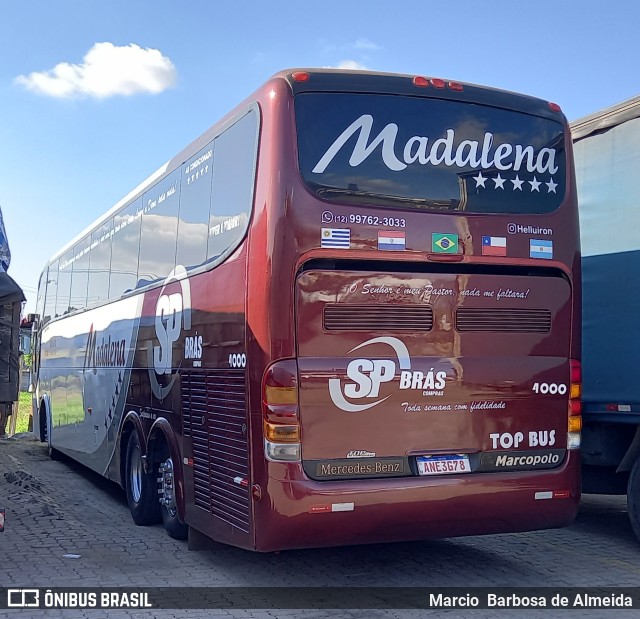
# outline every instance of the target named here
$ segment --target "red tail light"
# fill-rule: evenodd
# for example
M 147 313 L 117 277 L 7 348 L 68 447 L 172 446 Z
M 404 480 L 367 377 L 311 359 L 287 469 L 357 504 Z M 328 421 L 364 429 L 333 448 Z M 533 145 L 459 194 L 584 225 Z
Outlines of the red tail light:
M 465 89 L 461 83 L 452 81 L 447 82 L 440 78 L 429 78 L 422 76 L 415 76 L 412 81 L 414 86 L 423 87 L 427 87 L 432 86 L 438 89 L 442 89 L 446 87 L 452 91 L 461 92 Z
M 267 369 L 264 375 L 262 393 L 262 403 L 264 419 L 264 436 L 269 441 L 279 443 L 297 443 L 300 439 L 300 429 L 299 422 L 297 365 L 295 360 L 290 359 L 276 362 Z
M 582 410 L 581 393 L 582 379 L 581 364 L 578 360 L 570 359 L 570 385 L 569 389 L 568 420 L 567 446 L 569 450 L 579 449 L 581 442 L 581 437 L 582 421 L 581 414 Z
M 572 359 L 570 362 L 570 405 L 572 405 L 572 409 L 578 412 L 571 412 L 572 415 L 581 414 L 581 394 L 582 380 L 581 363 L 577 360 Z

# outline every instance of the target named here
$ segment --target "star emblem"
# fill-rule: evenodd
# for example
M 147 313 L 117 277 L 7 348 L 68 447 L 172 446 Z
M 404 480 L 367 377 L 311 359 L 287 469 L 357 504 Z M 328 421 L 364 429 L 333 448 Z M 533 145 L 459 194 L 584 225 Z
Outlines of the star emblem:
M 478 176 L 472 178 L 476 181 L 476 187 L 477 189 L 480 185 L 484 188 L 486 188 L 484 183 L 488 180 L 487 178 L 483 177 L 482 173 L 480 171 L 478 175 Z
M 539 187 L 541 183 L 538 181 L 537 180 L 535 176 L 534 177 L 532 181 L 528 181 L 531 185 L 531 189 L 532 193 L 534 191 L 540 192 Z
M 506 180 L 501 177 L 499 173 L 493 180 L 495 184 L 495 189 L 499 188 L 504 189 L 504 184 Z
M 545 183 L 548 187 L 548 193 L 552 193 L 550 192 L 556 193 L 557 182 L 556 184 L 553 179 L 552 177 L 550 180 L 550 181 Z
M 515 179 L 511 180 L 514 186 L 514 190 L 518 190 L 522 191 L 522 185 L 524 181 L 519 179 L 519 175 L 516 175 Z

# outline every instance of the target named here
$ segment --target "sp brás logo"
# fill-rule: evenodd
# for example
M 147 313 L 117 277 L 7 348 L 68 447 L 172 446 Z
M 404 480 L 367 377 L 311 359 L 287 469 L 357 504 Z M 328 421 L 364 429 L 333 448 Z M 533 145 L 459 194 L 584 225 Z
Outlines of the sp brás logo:
M 147 350 L 148 369 L 152 391 L 159 399 L 163 399 L 169 394 L 178 374 L 173 371 L 173 345 L 179 338 L 183 329 L 187 331 L 191 330 L 191 292 L 186 270 L 183 266 L 177 265 L 166 278 L 157 301 L 155 311 L 155 334 L 159 345 L 153 346 L 149 344 Z M 165 292 L 168 286 L 174 282 L 180 282 L 180 288 L 171 292 Z
M 374 344 L 384 344 L 390 347 L 397 360 L 360 358 L 350 361 L 346 369 L 347 381 L 342 385 L 341 379 L 335 378 L 329 379 L 329 392 L 334 405 L 347 412 L 360 412 L 375 407 L 388 399 L 392 394 L 380 397 L 380 389 L 383 383 L 388 383 L 395 379 L 397 371 L 400 370 L 399 390 L 422 390 L 422 396 L 443 395 L 446 384 L 446 371 L 434 371 L 433 367 L 427 373 L 411 369 L 411 359 L 406 345 L 400 340 L 394 337 L 375 337 L 351 349 L 347 354 Z M 365 403 L 353 403 L 348 400 L 361 400 Z

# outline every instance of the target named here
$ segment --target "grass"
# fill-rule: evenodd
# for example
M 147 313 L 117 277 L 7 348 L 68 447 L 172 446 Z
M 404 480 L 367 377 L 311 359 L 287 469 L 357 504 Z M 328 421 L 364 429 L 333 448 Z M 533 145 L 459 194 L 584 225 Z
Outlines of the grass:
M 18 414 L 16 424 L 16 434 L 20 433 L 27 432 L 31 413 L 31 394 L 27 392 L 20 392 L 19 397 Z

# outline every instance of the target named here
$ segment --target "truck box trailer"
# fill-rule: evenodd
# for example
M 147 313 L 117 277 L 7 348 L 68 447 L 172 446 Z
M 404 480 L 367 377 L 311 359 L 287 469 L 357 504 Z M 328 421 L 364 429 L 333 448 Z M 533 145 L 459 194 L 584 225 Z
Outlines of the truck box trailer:
M 640 217 L 640 197 L 637 184 L 640 180 L 640 95 L 571 123 L 574 147 L 581 231 L 583 287 L 583 439 L 582 447 L 583 493 L 627 494 L 630 520 L 636 534 L 640 540 Z

